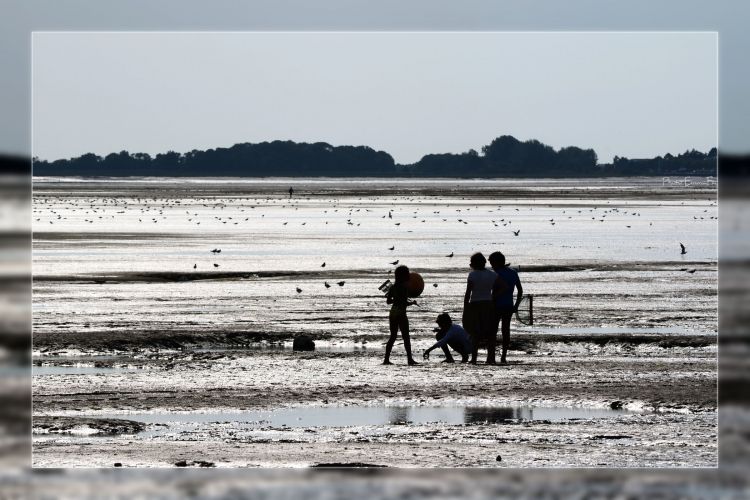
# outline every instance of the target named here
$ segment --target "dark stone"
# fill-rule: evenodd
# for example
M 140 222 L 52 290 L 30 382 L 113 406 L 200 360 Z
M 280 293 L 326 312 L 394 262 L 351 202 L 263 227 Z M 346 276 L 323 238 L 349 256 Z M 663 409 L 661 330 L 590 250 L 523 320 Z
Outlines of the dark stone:
M 618 410 L 623 408 L 624 405 L 622 401 L 615 401 L 610 404 L 610 408 L 614 410 Z
M 175 464 L 174 465 L 178 467 L 185 467 L 187 466 L 187 462 L 184 460 L 180 460 L 182 461 L 175 462 Z
M 312 338 L 306 335 L 300 335 L 295 337 L 293 343 L 293 351 L 315 351 L 315 344 Z
M 118 462 L 115 462 L 114 465 L 114 467 L 122 467 L 122 463 Z

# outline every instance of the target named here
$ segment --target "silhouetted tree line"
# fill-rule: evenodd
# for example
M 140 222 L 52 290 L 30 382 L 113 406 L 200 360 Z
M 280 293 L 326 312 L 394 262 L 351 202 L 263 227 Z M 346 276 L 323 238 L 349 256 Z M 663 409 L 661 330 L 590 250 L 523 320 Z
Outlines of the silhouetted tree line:
M 717 149 L 713 148 L 706 154 L 693 149 L 676 156 L 668 154 L 649 159 L 631 159 L 615 156 L 611 164 L 603 165 L 608 174 L 617 176 L 640 175 L 690 175 L 713 176 L 717 175 Z
M 716 148 L 705 154 L 694 150 L 675 156 L 669 154 L 651 159 L 631 159 L 616 157 L 612 164 L 599 164 L 595 150 L 569 146 L 558 150 L 537 140 L 522 141 L 505 134 L 482 148 L 481 154 L 474 150 L 463 153 L 428 154 L 414 164 L 398 165 L 388 153 L 365 146 L 333 146 L 324 142 L 308 143 L 281 141 L 236 144 L 232 147 L 192 151 L 182 154 L 172 151 L 151 157 L 148 153 L 131 153 L 124 151 L 109 154 L 103 157 L 90 153 L 74 158 L 51 161 L 34 158 L 34 175 L 41 176 L 235 176 L 239 177 L 292 176 L 380 177 L 387 176 L 440 177 L 570 177 L 664 175 L 716 175 Z

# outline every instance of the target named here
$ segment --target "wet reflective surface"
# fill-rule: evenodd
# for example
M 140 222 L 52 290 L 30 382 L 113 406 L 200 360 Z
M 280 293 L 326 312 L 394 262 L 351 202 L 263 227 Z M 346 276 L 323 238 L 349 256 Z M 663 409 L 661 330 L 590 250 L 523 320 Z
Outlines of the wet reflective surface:
M 449 425 L 527 421 L 548 421 L 557 422 L 574 419 L 609 418 L 633 413 L 626 410 L 615 410 L 602 408 L 550 407 L 516 406 L 498 407 L 424 407 L 350 406 L 348 407 L 307 407 L 289 408 L 267 411 L 207 412 L 162 412 L 126 414 L 122 415 L 108 414 L 107 418 L 121 418 L 154 424 L 163 424 L 218 423 L 223 422 L 256 423 L 260 426 L 285 427 L 348 427 L 353 426 L 443 423 Z

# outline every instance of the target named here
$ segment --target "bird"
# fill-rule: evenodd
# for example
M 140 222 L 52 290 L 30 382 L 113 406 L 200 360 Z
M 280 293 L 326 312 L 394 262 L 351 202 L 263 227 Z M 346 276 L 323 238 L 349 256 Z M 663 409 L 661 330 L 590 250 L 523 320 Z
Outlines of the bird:
M 325 264 L 327 263 L 323 262 L 320 267 L 324 267 L 327 265 Z
M 696 269 L 691 269 L 693 270 L 686 271 L 691 274 L 692 274 L 696 272 Z
M 399 260 L 397 260 L 390 263 L 392 265 L 397 265 L 399 262 Z
M 220 265 L 215 263 L 213 264 L 215 268 L 218 268 L 219 266 Z
M 450 254 L 445 257 L 452 258 L 454 256 L 454 252 L 451 252 Z
M 343 287 L 345 283 L 345 281 L 341 281 L 337 282 L 338 286 Z
M 298 294 L 302 292 L 302 289 L 298 287 L 297 286 L 296 291 Z
M 520 228 L 519 230 L 513 231 L 514 236 L 519 236 L 520 232 Z
M 679 243 L 681 248 L 681 255 L 685 255 L 687 253 L 686 248 L 682 243 Z
M 437 288 L 439 286 L 437 285 L 439 284 L 435 283 L 434 282 L 433 287 Z
M 395 246 L 393 246 L 388 249 L 392 251 L 395 249 Z
M 197 269 L 197 264 L 194 264 L 193 269 Z
M 331 285 L 327 282 L 324 282 L 324 286 L 327 288 L 330 288 Z

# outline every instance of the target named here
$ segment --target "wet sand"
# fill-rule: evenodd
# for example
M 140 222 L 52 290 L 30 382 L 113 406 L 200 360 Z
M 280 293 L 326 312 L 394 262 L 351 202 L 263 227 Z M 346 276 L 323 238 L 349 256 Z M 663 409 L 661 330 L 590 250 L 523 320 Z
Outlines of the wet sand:
M 255 225 L 234 234 L 225 228 L 239 217 L 240 207 L 259 206 L 260 198 L 240 202 L 196 200 L 186 217 L 205 203 L 201 233 L 170 223 L 183 208 L 186 186 L 101 182 L 40 185 L 34 195 L 55 204 L 54 212 L 38 207 L 37 217 L 62 228 L 35 227 L 34 359 L 37 364 L 135 368 L 94 373 L 52 373 L 34 376 L 34 466 L 173 466 L 182 462 L 196 466 L 309 466 L 326 463 L 401 466 L 559 467 L 714 467 L 717 458 L 716 345 L 716 260 L 711 248 L 715 210 L 709 191 L 672 189 L 667 193 L 640 185 L 595 212 L 596 221 L 580 215 L 566 230 L 567 210 L 590 210 L 615 195 L 617 186 L 599 186 L 598 201 L 576 183 L 551 182 L 542 195 L 565 203 L 539 208 L 539 186 L 520 184 L 484 189 L 455 183 L 461 189 L 403 184 L 399 193 L 419 198 L 441 193 L 450 209 L 481 211 L 475 218 L 452 214 L 447 239 L 453 246 L 476 234 L 460 258 L 482 242 L 485 226 L 474 232 L 457 218 L 475 224 L 512 217 L 528 240 L 514 239 L 504 227 L 501 239 L 519 259 L 525 287 L 540 303 L 539 324 L 529 328 L 516 323 L 508 367 L 445 365 L 439 352 L 418 367 L 406 367 L 401 345 L 393 349 L 395 366 L 381 367 L 386 309 L 377 289 L 390 267 L 357 265 L 357 255 L 366 250 L 385 264 L 397 256 L 418 268 L 428 283 L 423 308 L 410 313 L 416 356 L 432 343 L 431 327 L 437 312 L 459 308 L 466 272 L 463 261 L 446 263 L 440 218 L 432 219 L 434 230 L 415 225 L 436 208 L 434 199 L 411 221 L 412 201 L 383 199 L 385 187 L 325 185 L 314 196 L 335 197 L 343 213 L 320 219 L 326 203 L 281 207 L 255 216 Z M 502 406 L 511 404 L 593 408 L 623 407 L 636 413 L 561 422 L 489 422 L 290 428 L 207 422 L 190 426 L 146 424 L 142 431 L 120 433 L 112 422 L 138 412 L 213 412 L 221 410 L 321 407 Z M 105 207 L 107 196 L 135 198 L 158 192 L 161 200 L 141 203 L 123 224 L 97 220 L 90 229 L 69 205 L 71 198 L 113 221 L 133 207 Z M 219 185 L 200 188 L 194 197 L 268 195 L 275 185 Z M 352 233 L 352 248 L 325 242 L 323 220 L 347 232 L 360 221 L 369 232 Z M 128 229 L 149 203 L 152 218 L 171 227 L 169 232 Z M 311 353 L 291 352 L 289 342 L 301 332 L 314 338 L 321 349 Z M 620 238 L 629 225 L 638 231 L 631 250 L 607 244 L 606 239 Z M 689 259 L 669 254 L 675 238 L 691 233 Z M 277 261 L 247 253 L 253 247 L 292 248 Z M 388 207 L 414 234 L 381 224 Z M 298 209 L 306 214 L 291 233 L 277 233 Z M 358 219 L 356 209 L 377 211 L 377 217 Z M 571 241 L 581 227 L 600 232 Z M 347 285 L 326 290 L 321 282 L 341 280 Z M 653 228 L 634 212 L 644 212 L 661 227 Z M 216 245 L 224 249 L 221 256 L 202 257 Z M 82 431 L 48 433 L 49 426 Z M 510 208 L 496 216 L 498 200 Z M 395 240 L 399 250 L 394 255 L 386 249 Z M 205 271 L 212 260 L 222 267 Z M 514 209 L 528 210 L 521 220 Z M 546 253 L 528 253 L 546 245 Z M 91 432 L 101 426 L 114 432 Z

